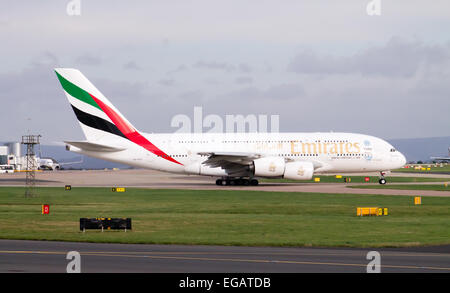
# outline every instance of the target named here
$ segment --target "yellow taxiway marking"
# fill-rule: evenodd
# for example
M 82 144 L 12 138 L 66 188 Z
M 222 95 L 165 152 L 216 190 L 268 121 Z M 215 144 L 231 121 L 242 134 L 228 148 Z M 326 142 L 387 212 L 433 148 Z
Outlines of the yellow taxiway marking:
M 93 256 L 97 256 L 139 258 L 162 259 L 185 260 L 207 261 L 230 262 L 239 262 L 262 263 L 296 264 L 309 265 L 347 266 L 358 267 L 366 267 L 368 264 L 350 263 L 326 262 L 301 261 L 279 260 L 250 259 L 228 258 L 193 257 L 181 256 L 153 255 L 145 255 L 148 254 L 154 254 L 152 253 L 137 253 L 142 255 L 127 254 L 122 252 L 117 253 L 109 252 L 80 252 L 81 255 Z M 395 265 L 390 265 L 382 264 L 381 267 L 386 268 L 412 269 L 439 270 L 450 271 L 450 267 L 441 267 L 419 266 Z M 38 254 L 61 255 L 66 255 L 66 252 L 46 251 L 0 251 L 0 254 Z M 182 254 L 181 252 L 176 254 Z

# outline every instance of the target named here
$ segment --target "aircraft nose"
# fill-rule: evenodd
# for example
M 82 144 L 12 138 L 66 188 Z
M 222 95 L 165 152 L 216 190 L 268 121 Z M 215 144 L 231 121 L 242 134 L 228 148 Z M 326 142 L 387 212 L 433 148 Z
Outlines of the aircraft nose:
M 401 165 L 402 168 L 406 163 L 406 158 L 401 152 L 399 158 L 399 162 Z

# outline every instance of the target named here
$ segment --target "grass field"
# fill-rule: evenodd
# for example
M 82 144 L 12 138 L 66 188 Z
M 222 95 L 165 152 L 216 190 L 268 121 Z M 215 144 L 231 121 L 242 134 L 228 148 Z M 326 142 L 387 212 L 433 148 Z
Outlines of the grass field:
M 422 206 L 414 206 L 412 197 L 400 196 L 300 193 L 216 190 L 161 190 L 129 189 L 124 193 L 113 193 L 107 188 L 75 188 L 71 191 L 65 191 L 61 188 L 38 188 L 38 197 L 24 198 L 24 188 L 0 187 L 0 238 L 75 241 L 135 243 L 231 245 L 268 246 L 345 246 L 356 247 L 405 246 L 450 244 L 450 198 L 424 197 Z M 78 230 L 80 217 L 132 217 L 134 230 L 128 232 L 118 231 L 88 231 L 84 234 Z M 382 217 L 356 217 L 357 206 L 369 206 L 388 207 L 390 216 Z M 50 204 L 50 215 L 41 215 L 41 204 Z
M 445 191 L 450 191 L 450 184 L 446 186 L 443 184 L 389 184 L 385 185 L 360 185 L 348 186 L 346 187 L 353 188 L 374 189 L 390 189 L 411 190 L 424 190 Z
M 314 176 L 313 180 L 306 180 L 298 181 L 300 180 L 280 179 L 262 179 L 259 181 L 264 182 L 289 183 L 315 183 L 314 178 L 320 178 L 320 182 L 316 183 L 345 183 L 344 181 L 344 177 L 351 178 L 351 183 L 378 183 L 380 177 L 376 176 L 344 176 L 341 178 L 337 178 L 333 175 L 324 175 L 320 176 Z M 450 178 L 442 178 L 420 177 L 409 177 L 385 176 L 387 182 L 391 183 L 424 182 L 441 182 L 450 181 Z M 365 177 L 370 177 L 368 182 L 365 181 Z
M 433 164 L 423 164 L 419 166 L 423 167 L 419 169 L 411 168 L 403 168 L 392 170 L 393 172 L 412 173 L 433 173 L 450 174 L 450 164 L 444 164 L 442 168 L 438 163 L 436 168 Z M 427 168 L 430 168 L 430 170 L 426 170 Z M 422 168 L 426 168 L 425 169 L 424 171 Z

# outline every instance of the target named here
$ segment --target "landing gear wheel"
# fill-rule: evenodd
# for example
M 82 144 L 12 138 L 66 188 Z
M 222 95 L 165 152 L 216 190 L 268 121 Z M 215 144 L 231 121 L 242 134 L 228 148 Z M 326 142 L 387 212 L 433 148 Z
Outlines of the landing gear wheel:
M 220 186 L 227 185 L 227 181 L 223 179 L 217 179 L 216 181 L 216 185 Z
M 248 179 L 240 178 L 232 179 L 226 178 L 228 179 L 217 179 L 216 181 L 216 185 L 221 186 L 227 185 L 227 186 L 231 185 L 232 186 L 256 186 L 259 184 L 258 180 L 254 179 Z
M 385 174 L 385 172 L 380 172 L 380 175 L 379 184 L 382 184 L 383 185 L 387 183 L 387 182 L 384 176 Z
M 250 185 L 253 186 L 257 186 L 259 184 L 258 180 L 254 179 L 251 179 L 250 181 Z

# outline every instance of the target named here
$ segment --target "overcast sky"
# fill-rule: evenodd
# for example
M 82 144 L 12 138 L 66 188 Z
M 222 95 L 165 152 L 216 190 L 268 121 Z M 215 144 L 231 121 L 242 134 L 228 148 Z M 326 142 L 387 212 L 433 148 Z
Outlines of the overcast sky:
M 72 67 L 81 70 L 138 129 L 147 132 L 173 132 L 170 119 L 179 113 L 193 117 L 194 106 L 202 106 L 204 115 L 253 114 L 279 115 L 281 132 L 323 131 L 340 131 L 370 134 L 387 139 L 444 136 L 450 136 L 450 2 L 446 0 L 423 1 L 405 0 L 381 0 L 381 16 L 368 16 L 365 8 L 370 0 L 291 0 L 276 1 L 268 0 L 191 0 L 137 1 L 81 0 L 81 15 L 69 16 L 66 11 L 69 0 L 47 1 L 2 1 L 0 15 L 1 64 L 0 71 L 0 98 L 2 113 L 0 117 L 0 141 L 12 141 L 29 132 L 42 134 L 45 143 L 84 138 L 53 71 L 53 67 Z

